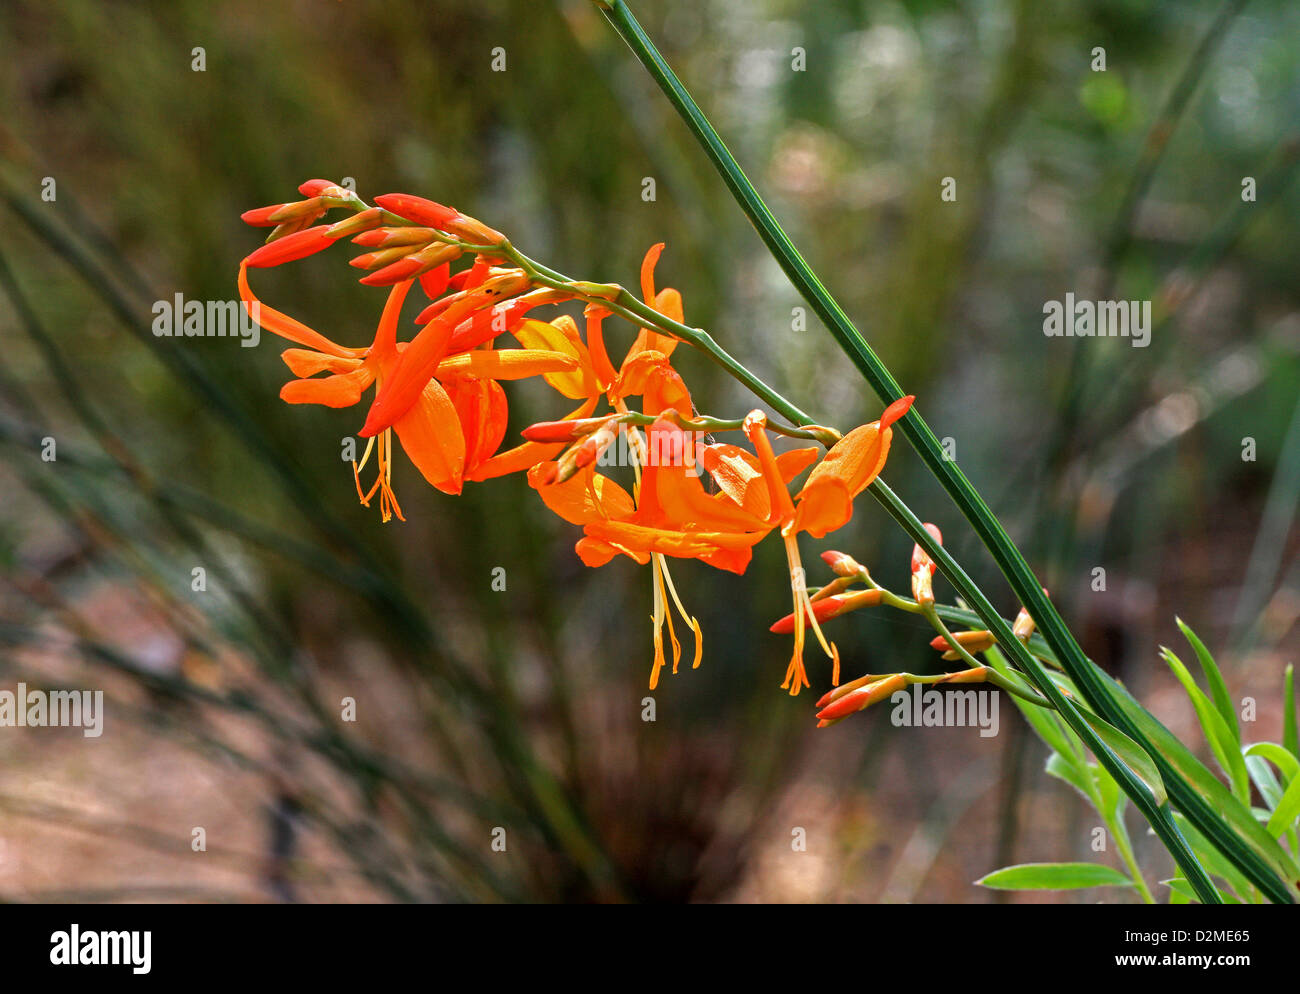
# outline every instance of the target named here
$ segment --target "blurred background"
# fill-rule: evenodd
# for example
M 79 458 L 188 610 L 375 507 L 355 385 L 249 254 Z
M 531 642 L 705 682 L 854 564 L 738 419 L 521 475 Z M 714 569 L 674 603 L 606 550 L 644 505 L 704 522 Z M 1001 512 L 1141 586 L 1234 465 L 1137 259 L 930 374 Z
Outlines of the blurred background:
M 818 732 L 811 707 L 830 677 L 809 652 L 814 692 L 793 700 L 779 689 L 790 641 L 766 630 L 790 605 L 780 543 L 766 542 L 743 578 L 683 562 L 673 576 L 705 633 L 704 665 L 660 681 L 653 722 L 642 720 L 651 658 L 649 572 L 624 559 L 590 571 L 571 552 L 577 530 L 546 512 L 520 476 L 441 496 L 400 456 L 394 477 L 406 524 L 359 507 L 340 448 L 359 412 L 282 405 L 279 342 L 153 336 L 155 300 L 234 300 L 237 261 L 260 242 L 239 212 L 294 198 L 303 179 L 352 177 L 362 197 L 401 190 L 455 205 L 506 232 L 525 253 L 573 277 L 634 285 L 645 248 L 666 241 L 658 282 L 682 290 L 688 318 L 824 423 L 853 426 L 881 408 L 795 295 L 661 96 L 587 0 L 402 3 L 8 0 L 0 23 L 0 687 L 102 688 L 107 716 L 98 740 L 73 729 L 0 729 L 0 898 L 22 900 L 345 901 L 997 901 L 971 881 L 1006 862 L 1087 858 L 1096 815 L 1042 767 L 1046 751 L 1006 705 L 996 738 L 970 728 L 894 729 L 884 708 Z M 1290 2 L 665 0 L 633 6 L 795 239 L 1021 545 L 1091 655 L 1204 755 L 1191 708 L 1155 653 L 1184 617 L 1218 655 L 1234 696 L 1259 702 L 1251 739 L 1279 738 L 1281 670 L 1300 648 L 1300 537 L 1292 525 L 1300 486 L 1300 183 L 1300 6 Z M 349 344 L 368 342 L 378 300 L 333 253 L 258 276 L 262 298 Z M 849 675 L 938 666 L 923 622 L 866 610 L 831 623 Z M 1019 608 L 946 498 L 900 442 L 885 476 L 1010 616 Z M 1065 296 L 1154 301 L 1151 345 L 1044 337 L 1043 304 Z M 848 550 L 893 589 L 906 590 L 910 542 L 865 498 L 845 531 L 803 547 L 812 583 L 824 582 L 817 551 Z M 699 354 L 677 363 L 709 414 L 739 417 L 754 403 Z M 511 385 L 511 431 L 569 410 L 542 384 Z M 1150 882 L 1169 877 L 1167 857 L 1133 821 Z M 1130 900 L 1118 891 L 1010 900 Z

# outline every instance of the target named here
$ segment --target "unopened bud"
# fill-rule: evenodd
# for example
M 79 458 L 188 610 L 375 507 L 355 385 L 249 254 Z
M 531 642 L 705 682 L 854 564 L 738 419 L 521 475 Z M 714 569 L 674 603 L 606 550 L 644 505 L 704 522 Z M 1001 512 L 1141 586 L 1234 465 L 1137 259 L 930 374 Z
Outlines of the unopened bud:
M 383 212 L 377 208 L 370 208 L 361 211 L 348 218 L 333 224 L 330 228 L 331 235 L 335 237 L 346 237 L 370 230 L 382 224 Z
M 384 249 L 359 255 L 349 260 L 349 265 L 363 270 L 376 270 L 391 264 L 410 255 L 418 250 L 417 246 L 408 245 Z
M 1035 630 L 1035 622 L 1025 609 L 1022 607 L 1013 624 L 1012 630 L 1015 637 L 1022 641 L 1028 640 Z
M 602 417 L 582 419 L 542 422 L 534 424 L 524 429 L 521 433 L 524 438 L 530 441 L 542 443 L 550 443 L 571 442 L 600 428 L 609 419 Z
M 882 598 L 882 591 L 872 589 L 848 594 L 835 594 L 811 602 L 812 614 L 816 621 L 821 622 L 858 608 L 878 605 Z M 779 634 L 787 634 L 793 632 L 795 627 L 795 616 L 792 612 L 770 626 L 770 631 Z M 809 617 L 805 610 L 805 618 Z
M 328 226 L 320 225 L 291 234 L 262 246 L 249 255 L 245 260 L 246 265 L 252 268 L 271 267 L 307 257 L 328 247 L 335 239 L 330 236 Z
M 332 181 L 321 179 L 313 179 L 305 182 L 299 186 L 298 191 L 305 197 L 315 197 L 320 196 L 323 191 L 338 185 Z
M 363 232 L 353 239 L 353 243 L 364 247 L 381 248 L 400 246 L 423 246 L 436 239 L 437 233 L 434 229 L 427 227 L 377 227 Z
M 419 197 L 399 193 L 382 195 L 375 198 L 376 204 L 395 215 L 419 224 L 447 231 L 449 223 L 459 218 L 461 214 L 453 208 Z
M 361 279 L 361 283 L 371 286 L 386 286 L 414 278 L 443 264 L 454 260 L 464 253 L 458 246 L 437 243 L 414 252 Z M 385 253 L 395 249 L 385 249 Z
M 845 694 L 817 712 L 817 717 L 820 722 L 832 722 L 864 709 L 881 700 L 889 698 L 892 694 L 907 686 L 906 674 L 894 674 L 875 681 Z
M 990 632 L 985 629 L 952 633 L 952 639 L 965 650 L 972 655 L 987 651 L 995 645 L 996 641 Z M 962 658 L 961 654 L 953 647 L 953 642 L 941 635 L 933 638 L 930 644 L 934 650 L 944 650 L 942 658 L 946 660 L 953 660 Z
M 507 240 L 503 234 L 473 218 L 461 215 L 448 222 L 445 230 L 457 235 L 470 242 L 480 245 L 499 245 Z
M 838 551 L 830 550 L 820 554 L 823 560 L 837 576 L 846 578 L 855 577 L 867 574 L 867 570 L 850 555 Z

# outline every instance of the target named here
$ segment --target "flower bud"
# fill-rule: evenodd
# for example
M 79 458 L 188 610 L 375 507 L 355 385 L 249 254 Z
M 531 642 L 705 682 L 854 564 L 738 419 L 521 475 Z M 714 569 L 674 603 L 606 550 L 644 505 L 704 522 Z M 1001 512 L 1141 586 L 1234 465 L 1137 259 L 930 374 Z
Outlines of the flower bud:
M 446 230 L 461 237 L 467 241 L 480 245 L 499 245 L 507 240 L 503 234 L 475 219 L 464 215 L 459 215 L 447 224 Z
M 363 270 L 376 270 L 389 265 L 418 251 L 418 247 L 409 245 L 389 248 L 356 256 L 349 261 L 349 265 Z
M 323 191 L 329 188 L 337 186 L 333 181 L 321 179 L 313 179 L 305 182 L 299 186 L 298 191 L 305 197 L 315 197 L 320 196 Z
M 1021 641 L 1027 641 L 1033 633 L 1035 629 L 1035 622 L 1028 613 L 1026 609 L 1022 607 L 1019 612 L 1013 624 L 1012 629 L 1014 636 Z
M 997 643 L 989 630 L 974 630 L 952 633 L 952 638 L 971 655 L 986 651 Z M 962 658 L 948 639 L 941 635 L 931 640 L 930 646 L 936 650 L 944 650 L 942 658 L 946 660 L 953 660 Z
M 262 268 L 275 266 L 307 257 L 328 247 L 335 239 L 330 235 L 328 226 L 318 225 L 285 236 L 262 246 L 246 257 L 245 264 L 251 268 Z
M 423 246 L 436 239 L 436 230 L 426 227 L 378 227 L 363 232 L 353 239 L 353 243 L 364 247 L 381 248 L 400 246 Z
M 912 577 L 911 582 L 913 597 L 916 602 L 923 605 L 933 604 L 934 598 L 932 587 L 932 579 L 936 565 L 918 543 L 913 549 L 911 560 Z M 930 523 L 925 523 L 924 528 L 942 546 L 942 535 L 938 527 Z
M 383 212 L 377 208 L 368 208 L 332 225 L 330 229 L 331 235 L 335 237 L 346 237 L 375 228 L 382 223 Z
M 875 703 L 888 697 L 907 686 L 906 674 L 895 674 L 877 680 L 843 695 L 819 711 L 816 716 L 822 722 L 831 722 L 866 708 Z
M 839 615 L 862 607 L 875 606 L 881 602 L 883 592 L 872 589 L 848 594 L 837 594 L 811 601 L 812 615 L 819 623 Z M 780 619 L 770 626 L 770 631 L 779 634 L 787 634 L 794 631 L 796 616 L 792 613 Z
M 448 231 L 450 223 L 460 218 L 460 214 L 454 209 L 423 198 L 405 194 L 385 194 L 375 198 L 375 203 L 391 213 L 422 225 Z
M 849 578 L 866 575 L 868 571 L 850 555 L 832 550 L 821 553 L 821 558 L 832 570 L 839 577 Z
M 536 423 L 524 429 L 521 433 L 526 440 L 543 443 L 554 443 L 571 442 L 596 430 L 609 419 L 602 417 L 581 419 L 553 421 Z
M 414 252 L 361 279 L 360 283 L 371 286 L 387 286 L 414 278 L 443 264 L 454 260 L 463 254 L 459 246 L 437 243 Z M 385 248 L 385 252 L 395 250 Z

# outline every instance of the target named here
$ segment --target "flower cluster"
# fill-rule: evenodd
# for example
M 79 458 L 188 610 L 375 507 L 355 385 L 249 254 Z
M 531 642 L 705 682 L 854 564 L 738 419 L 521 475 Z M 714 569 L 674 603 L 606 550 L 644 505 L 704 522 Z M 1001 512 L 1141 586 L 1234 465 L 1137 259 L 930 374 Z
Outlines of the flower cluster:
M 528 260 L 500 233 L 452 208 L 403 193 L 379 196 L 371 207 L 350 190 L 321 179 L 300 186 L 303 199 L 246 212 L 247 223 L 274 228 L 267 243 L 244 258 L 238 277 L 240 296 L 260 326 L 294 344 L 281 354 L 294 377 L 280 390 L 283 401 L 354 407 L 372 385 L 376 390 L 358 434 L 370 441 L 354 472 L 358 496 L 367 507 L 377 496 L 383 520 L 403 516 L 392 487 L 394 437 L 429 484 L 446 493 L 459 494 L 465 484 L 521 471 L 547 508 L 583 530 L 575 551 L 586 565 L 599 568 L 620 554 L 652 569 L 653 690 L 668 659 L 663 633 L 666 626 L 674 673 L 683 654 L 671 616 L 674 608 L 694 634 L 694 667 L 702 657 L 701 627 L 682 605 L 669 572 L 668 559 L 696 559 L 717 569 L 743 574 L 756 544 L 777 531 L 788 556 L 794 612 L 783 629 L 795 637 L 782 687 L 794 695 L 810 684 L 802 655 L 808 631 L 832 663 L 832 684 L 839 684 L 839 654 L 820 628 L 830 600 L 811 601 L 796 541 L 801 532 L 820 539 L 849 522 L 854 498 L 875 480 L 889 456 L 893 425 L 913 403 L 910 396 L 888 406 L 879 419 L 842 435 L 824 427 L 775 425 L 761 409 L 730 422 L 700 415 L 672 358 L 678 342 L 690 336 L 678 291 L 656 288 L 655 270 L 663 245 L 652 246 L 641 265 L 639 299 L 617 286 L 570 281 Z M 263 303 L 251 290 L 248 271 L 306 258 L 345 238 L 366 250 L 352 259 L 365 285 L 389 288 L 374 336 L 367 346 L 344 346 Z M 560 419 L 524 429 L 522 443 L 503 451 L 508 401 L 501 383 L 538 376 L 575 407 Z M 630 489 L 599 470 L 604 453 L 622 437 L 631 453 L 633 476 Z M 617 365 L 606 348 L 604 323 L 613 315 L 630 320 L 639 330 Z M 399 341 L 403 307 L 416 282 L 429 302 L 415 318 L 412 338 Z M 581 302 L 583 327 L 569 314 L 542 321 L 528 316 L 536 307 Z M 772 433 L 817 440 L 824 443 L 776 453 Z M 704 431 L 736 431 L 748 446 L 704 440 Z M 360 477 L 373 452 L 378 473 L 368 490 Z M 351 214 L 335 224 L 321 220 L 335 208 Z

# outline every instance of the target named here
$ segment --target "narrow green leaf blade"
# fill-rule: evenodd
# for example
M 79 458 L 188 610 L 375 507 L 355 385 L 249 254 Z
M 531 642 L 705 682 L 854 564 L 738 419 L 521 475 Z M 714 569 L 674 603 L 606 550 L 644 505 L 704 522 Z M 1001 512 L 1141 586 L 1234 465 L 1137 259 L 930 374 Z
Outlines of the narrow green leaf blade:
M 1174 652 L 1166 647 L 1160 647 L 1162 656 L 1184 688 L 1193 706 L 1209 744 L 1219 765 L 1230 778 L 1234 795 L 1244 803 L 1248 802 L 1250 794 L 1249 774 L 1240 751 L 1240 743 L 1208 698 L 1196 683 L 1194 677 Z
M 1206 676 L 1215 706 L 1237 745 L 1241 744 L 1240 728 L 1235 710 L 1225 682 L 1213 656 L 1195 633 L 1181 619 L 1176 617 L 1176 624 L 1193 649 Z
M 995 871 L 976 881 L 978 885 L 1000 890 L 1061 890 L 1080 889 L 1102 886 L 1133 886 L 1131 879 L 1121 872 L 1109 866 L 1082 862 L 1064 863 L 1034 863 L 1014 865 Z
M 1167 800 L 1166 789 L 1157 767 L 1151 759 L 1132 739 L 1097 716 L 1085 710 L 1080 709 L 1088 723 L 1103 741 L 1136 776 L 1144 782 L 1156 800 L 1157 805 L 1164 805 Z
M 1284 725 L 1283 746 L 1294 756 L 1300 757 L 1300 736 L 1297 732 L 1296 697 L 1293 666 L 1289 663 L 1285 669 L 1284 684 Z

